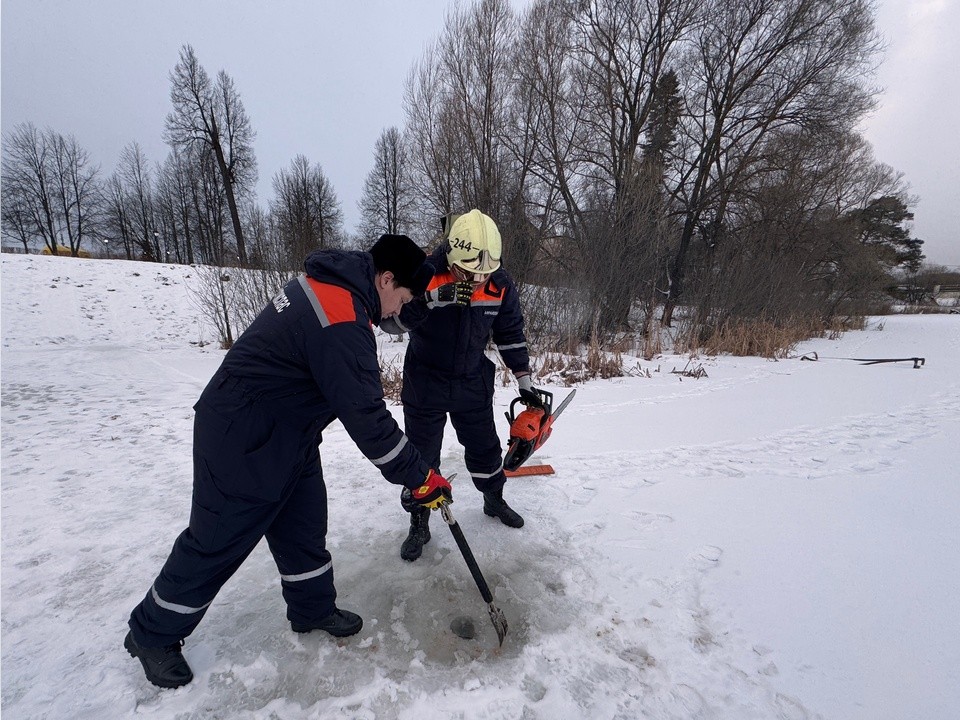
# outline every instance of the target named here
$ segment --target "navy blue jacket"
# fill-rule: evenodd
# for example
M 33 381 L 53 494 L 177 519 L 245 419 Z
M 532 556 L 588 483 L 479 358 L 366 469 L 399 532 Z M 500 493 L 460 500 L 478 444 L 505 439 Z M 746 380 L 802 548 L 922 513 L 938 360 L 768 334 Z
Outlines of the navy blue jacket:
M 481 372 L 487 346 L 491 338 L 508 368 L 515 374 L 529 371 L 529 358 L 518 292 L 512 279 L 501 265 L 486 282 L 475 290 L 468 307 L 452 304 L 433 308 L 425 296 L 405 305 L 397 320 L 391 319 L 380 326 L 387 332 L 408 332 L 411 336 L 406 358 L 430 370 L 432 374 L 448 378 L 465 378 Z M 427 291 L 456 280 L 448 266 L 445 251 L 442 246 L 431 254 L 428 260 L 436 271 Z
M 337 417 L 363 454 L 376 465 L 388 481 L 414 488 L 422 483 L 429 469 L 385 407 L 373 323 L 379 323 L 381 308 L 375 285 L 373 258 L 365 252 L 324 250 L 312 253 L 305 261 L 306 274 L 289 282 L 232 346 L 201 399 L 215 402 L 218 389 L 238 393 L 256 404 L 258 411 L 272 416 L 281 430 L 272 434 L 270 442 L 275 442 L 275 471 L 279 474 L 293 470 L 305 455 L 315 451 L 323 429 Z

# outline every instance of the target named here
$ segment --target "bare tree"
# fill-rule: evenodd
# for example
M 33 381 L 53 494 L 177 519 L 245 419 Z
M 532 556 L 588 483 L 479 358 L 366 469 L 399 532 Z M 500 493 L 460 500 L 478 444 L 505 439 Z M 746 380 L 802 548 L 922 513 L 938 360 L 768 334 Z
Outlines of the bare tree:
M 722 328 L 759 322 L 777 325 L 824 323 L 837 312 L 861 312 L 888 281 L 886 271 L 900 260 L 899 251 L 919 249 L 919 243 L 901 225 L 908 217 L 906 193 L 900 175 L 875 160 L 869 146 L 856 134 L 789 129 L 770 134 L 758 169 L 742 185 L 735 204 L 731 205 L 728 235 L 711 250 L 697 244 L 691 250 L 691 282 L 696 288 L 691 327 L 702 339 Z M 904 251 L 902 260 L 908 262 L 913 257 Z M 876 213 L 882 207 L 893 211 Z
M 459 195 L 464 208 L 477 207 L 499 215 L 510 156 L 502 140 L 508 112 L 513 47 L 516 25 L 509 2 L 505 0 L 481 0 L 467 11 L 453 10 L 447 17 L 440 47 L 440 56 L 447 78 L 447 96 L 458 135 L 459 147 Z
M 22 245 L 25 254 L 30 252 L 31 244 L 36 235 L 29 210 L 25 202 L 25 198 L 17 187 L 4 176 L 2 183 L 2 200 L 0 200 L 0 212 L 2 216 L 1 224 L 3 235 Z
M 418 234 L 429 236 L 436 234 L 438 221 L 461 202 L 455 195 L 455 175 L 458 156 L 452 110 L 441 94 L 441 70 L 436 60 L 436 48 L 428 49 L 412 70 L 407 82 L 404 104 L 407 120 L 406 141 L 416 195 Z
M 41 133 L 31 122 L 17 125 L 3 143 L 2 178 L 6 197 L 18 197 L 20 201 L 16 205 L 21 218 L 29 225 L 32 232 L 41 239 L 52 254 L 58 254 L 59 237 L 55 193 L 56 181 L 53 175 L 52 155 L 53 151 L 52 132 Z
M 11 228 L 20 227 L 19 232 L 41 238 L 51 254 L 58 254 L 60 246 L 68 247 L 72 255 L 77 256 L 85 243 L 95 239 L 99 233 L 100 191 L 98 179 L 99 168 L 91 164 L 89 155 L 72 136 L 64 136 L 51 130 L 40 132 L 31 123 L 17 126 L 4 143 L 3 158 L 3 180 L 6 196 L 12 203 L 10 212 L 6 216 Z
M 539 214 L 547 227 L 543 253 L 589 290 L 592 308 L 589 323 L 582 331 L 618 329 L 626 324 L 634 300 L 649 297 L 664 246 L 664 198 L 658 187 L 676 122 L 676 81 L 670 65 L 679 61 L 679 45 L 696 20 L 695 4 L 689 1 L 639 2 L 604 0 L 577 3 L 545 0 L 534 4 L 524 22 L 517 60 L 520 115 L 533 124 L 530 172 L 536 179 L 527 195 L 541 200 Z
M 225 267 L 214 264 L 200 265 L 197 269 L 197 282 L 191 289 L 191 298 L 204 317 L 216 329 L 221 347 L 228 348 L 234 341 L 256 318 L 265 306 L 273 299 L 301 267 L 286 269 L 287 259 L 278 241 L 270 216 L 258 208 L 253 208 L 244 222 L 249 231 L 252 267 L 247 268 Z
M 287 267 L 294 268 L 298 267 L 306 255 L 313 250 L 340 246 L 342 238 L 342 213 L 340 204 L 332 185 L 319 165 L 312 166 L 306 157 L 299 155 L 292 161 L 290 168 L 279 171 L 273 181 L 275 197 L 272 206 L 272 214 L 279 239 L 286 251 Z
M 154 205 L 153 183 L 149 163 L 139 144 L 134 142 L 123 148 L 118 161 L 117 175 L 122 186 L 126 202 L 125 214 L 128 231 L 133 241 L 139 249 L 141 258 L 151 261 L 163 261 L 167 259 L 160 245 L 158 225 Z
M 61 241 L 65 237 L 72 256 L 76 257 L 84 243 L 97 237 L 101 197 L 101 192 L 98 180 L 99 168 L 91 164 L 89 153 L 81 147 L 74 137 L 50 133 L 50 141 L 53 151 L 50 156 L 52 160 L 55 194 Z
M 533 268 L 539 281 L 569 283 L 587 297 L 586 312 L 569 312 L 583 332 L 649 325 L 658 302 L 666 300 L 662 319 L 668 325 L 685 285 L 702 330 L 725 317 L 786 317 L 788 308 L 838 307 L 836 300 L 864 294 L 883 273 L 882 257 L 909 264 L 918 258 L 919 242 L 904 233 L 910 202 L 890 185 L 891 173 L 858 150 L 851 131 L 877 97 L 868 80 L 878 46 L 870 0 L 535 0 L 518 23 L 499 0 L 479 0 L 452 11 L 438 40 L 416 64 L 406 84 L 406 132 L 421 224 L 462 206 L 478 204 L 505 225 L 504 243 Z
M 119 175 L 115 172 L 108 180 L 104 189 L 103 205 L 105 240 L 114 242 L 114 248 L 118 243 L 128 261 L 134 259 L 136 243 L 132 229 L 129 214 L 129 200 L 127 192 Z
M 173 259 L 178 263 L 193 264 L 195 256 L 194 239 L 196 235 L 196 217 L 191 201 L 191 192 L 192 174 L 196 172 L 196 168 L 184 162 L 183 157 L 174 149 L 168 155 L 164 162 L 156 171 L 155 208 L 160 235 L 163 239 L 165 253 L 173 252 Z
M 374 165 L 365 181 L 363 194 L 358 204 L 361 215 L 360 233 L 367 238 L 374 238 L 384 233 L 397 234 L 410 232 L 414 200 L 406 149 L 398 128 L 392 127 L 383 131 L 377 141 L 374 152 Z
M 541 0 L 532 5 L 523 20 L 515 58 L 515 110 L 513 117 L 518 124 L 509 134 L 515 155 L 523 158 L 530 177 L 524 183 L 528 212 L 540 238 L 547 238 L 529 251 L 531 265 L 536 254 L 542 255 L 541 264 L 548 263 L 562 269 L 569 278 L 575 264 L 568 262 L 566 249 L 574 240 L 580 225 L 576 185 L 585 165 L 582 155 L 574 152 L 575 140 L 581 133 L 582 106 L 578 101 L 579 89 L 575 87 L 570 70 L 574 58 L 572 14 L 568 5 L 550 0 Z
M 251 189 L 256 180 L 256 163 L 252 145 L 255 135 L 232 79 L 222 70 L 214 83 L 199 63 L 192 47 L 187 45 L 181 49 L 180 58 L 171 75 L 171 98 L 173 109 L 166 119 L 166 139 L 174 148 L 195 150 L 192 157 L 212 159 L 215 164 L 229 211 L 239 261 L 243 266 L 248 261 L 237 197 Z M 196 145 L 203 146 L 210 154 L 197 151 Z
M 220 347 L 228 350 L 242 331 L 237 326 L 233 310 L 238 304 L 235 299 L 236 285 L 233 272 L 243 272 L 243 269 L 227 268 L 214 264 L 197 265 L 197 284 L 189 289 L 191 298 L 197 310 L 213 327 L 218 335 Z
M 189 148 L 184 152 L 183 169 L 187 171 L 182 177 L 186 185 L 195 225 L 194 240 L 195 255 L 198 262 L 209 263 L 222 266 L 235 264 L 235 256 L 229 250 L 227 243 L 227 227 L 231 222 L 228 202 L 213 153 L 203 146 Z
M 748 180 L 763 152 L 764 140 L 772 133 L 792 126 L 824 130 L 852 126 L 873 103 L 874 91 L 862 82 L 878 47 L 873 25 L 872 8 L 868 0 L 713 0 L 703 5 L 703 26 L 694 38 L 686 61 L 685 94 L 688 105 L 681 124 L 683 140 L 682 163 L 673 192 L 684 225 L 670 267 L 669 297 L 662 320 L 668 325 L 682 289 L 692 239 L 700 231 L 708 248 L 717 245 L 727 230 L 727 215 L 741 185 Z
M 421 200 L 425 223 L 435 228 L 437 219 L 450 212 L 476 207 L 496 218 L 506 214 L 510 193 L 517 193 L 512 153 L 503 138 L 509 127 L 510 100 L 513 66 L 512 62 L 517 23 L 507 0 L 480 0 L 468 8 L 456 7 L 448 13 L 440 38 L 415 67 L 408 81 L 405 102 L 413 179 Z M 510 227 L 501 227 L 505 244 L 509 245 Z
M 248 228 L 251 241 L 251 257 L 253 266 L 263 273 L 272 272 L 283 272 L 285 277 L 289 276 L 285 271 L 287 263 L 274 216 L 258 207 L 252 207 L 245 223 Z M 264 297 L 268 299 L 273 297 L 278 288 L 265 281 L 264 286 L 269 288 L 265 291 Z
M 678 44 L 695 22 L 695 5 L 690 2 L 623 2 L 604 0 L 586 4 L 574 21 L 577 63 L 572 70 L 578 86 L 584 88 L 581 133 L 576 140 L 587 166 L 586 201 L 581 203 L 581 210 L 591 210 L 585 225 L 593 230 L 581 238 L 580 255 L 596 305 L 596 323 L 600 330 L 611 331 L 626 327 L 634 299 L 650 296 L 649 288 L 661 259 L 664 201 L 656 186 L 664 155 L 645 157 L 645 138 L 650 147 L 671 143 L 671 126 L 669 90 L 670 66 L 678 60 Z

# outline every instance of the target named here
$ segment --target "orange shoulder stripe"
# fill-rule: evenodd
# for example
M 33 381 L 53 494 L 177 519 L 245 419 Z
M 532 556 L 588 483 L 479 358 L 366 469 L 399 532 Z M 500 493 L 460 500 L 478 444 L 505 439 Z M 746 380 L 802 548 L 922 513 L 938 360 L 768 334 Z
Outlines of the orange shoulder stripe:
M 456 278 L 451 271 L 447 270 L 447 271 L 436 273 L 428 285 L 427 290 L 433 290 L 442 285 L 447 284 L 452 282 L 456 282 Z
M 305 285 L 304 289 L 310 291 L 306 293 L 323 326 L 344 322 L 355 322 L 357 318 L 352 294 L 346 289 L 333 285 L 321 282 L 304 275 L 301 279 L 301 285 Z

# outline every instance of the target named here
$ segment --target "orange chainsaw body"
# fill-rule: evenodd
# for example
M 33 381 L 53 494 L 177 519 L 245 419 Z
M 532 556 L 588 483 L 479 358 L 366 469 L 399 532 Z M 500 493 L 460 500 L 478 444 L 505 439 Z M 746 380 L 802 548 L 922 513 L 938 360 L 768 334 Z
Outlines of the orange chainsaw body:
M 517 397 L 511 403 L 509 412 L 505 413 L 510 426 L 510 436 L 504 462 L 504 470 L 515 471 L 539 448 L 544 444 L 551 434 L 553 421 L 552 408 L 552 393 L 542 390 L 536 390 L 541 401 L 541 406 L 528 406 L 518 415 L 513 414 L 516 404 L 523 401 Z

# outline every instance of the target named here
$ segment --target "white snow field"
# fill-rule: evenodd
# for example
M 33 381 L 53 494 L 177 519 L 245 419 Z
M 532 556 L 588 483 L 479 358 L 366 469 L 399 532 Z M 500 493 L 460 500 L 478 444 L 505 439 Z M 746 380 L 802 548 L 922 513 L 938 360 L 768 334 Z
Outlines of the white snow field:
M 709 376 L 697 379 L 676 375 L 688 358 L 669 355 L 638 365 L 651 375 L 587 382 L 531 463 L 552 462 L 556 475 L 510 480 L 505 495 L 527 522 L 515 531 L 484 515 L 451 429 L 445 442 L 443 470 L 458 473 L 453 508 L 511 629 L 501 649 L 479 594 L 448 530 L 433 517 L 433 539 L 415 564 L 398 558 L 407 522 L 397 494 L 334 423 L 320 448 L 330 497 L 329 546 L 334 557 L 340 605 L 364 616 L 363 632 L 347 640 L 290 631 L 275 565 L 263 543 L 219 595 L 183 650 L 196 675 L 192 684 L 174 691 L 154 688 L 122 647 L 129 612 L 144 595 L 189 516 L 193 404 L 223 356 L 195 309 L 185 288 L 197 279 L 191 267 L 50 257 L 2 255 L 2 714 L 14 718 L 343 718 L 584 720 L 648 718 L 938 720 L 960 717 L 960 315 L 872 317 L 867 330 L 804 343 L 796 352 L 818 351 L 819 362 L 726 357 L 698 358 Z M 448 629 L 453 618 L 466 615 L 478 628 L 475 640 L 463 640 Z M 927 362 L 865 365 L 837 358 L 916 356 Z M 508 436 L 503 414 L 516 390 L 505 386 L 495 395 L 501 432 Z M 396 356 L 405 346 L 382 338 L 382 353 Z M 567 388 L 547 385 L 561 399 Z

